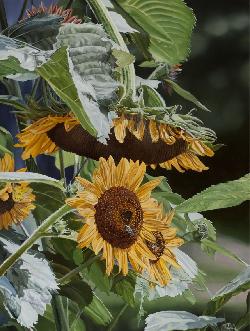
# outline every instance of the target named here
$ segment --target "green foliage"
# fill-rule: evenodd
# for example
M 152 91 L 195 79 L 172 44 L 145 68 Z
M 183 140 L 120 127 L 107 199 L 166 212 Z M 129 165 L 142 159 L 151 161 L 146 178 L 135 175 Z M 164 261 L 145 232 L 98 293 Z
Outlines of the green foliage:
M 0 127 L 0 156 L 2 156 L 6 153 L 11 154 L 12 156 L 13 144 L 13 140 L 12 136 L 9 131 L 2 127 Z
M 179 212 L 197 212 L 217 209 L 230 207 L 238 205 L 245 201 L 250 200 L 250 174 L 248 174 L 243 177 L 237 180 L 232 181 L 212 186 L 197 194 L 191 198 L 185 201 L 175 209 Z
M 137 1 L 129 0 L 117 0 L 117 2 L 136 22 L 142 29 L 148 33 L 150 40 L 149 50 L 154 58 L 157 62 L 167 62 L 170 66 L 181 62 L 185 60 L 189 53 L 190 38 L 195 21 L 195 18 L 191 9 L 187 7 L 183 0 L 173 0 L 169 1 L 159 0 L 141 0 Z
M 206 106 L 205 106 L 193 95 L 192 94 L 181 87 L 175 82 L 171 80 L 167 79 L 165 79 L 165 82 L 172 87 L 175 92 L 185 99 L 193 103 L 199 108 L 206 111 L 209 111 Z
M 60 290 L 60 295 L 64 296 L 70 299 L 76 303 L 77 303 L 80 309 L 88 305 L 92 302 L 93 296 L 93 294 L 90 286 L 86 283 L 81 280 L 75 280 L 66 285 L 63 285 Z
M 250 266 L 246 268 L 236 277 L 222 288 L 213 296 L 208 304 L 206 311 L 207 314 L 211 315 L 215 313 L 221 309 L 228 300 L 232 297 L 250 289 Z
M 100 299 L 95 295 L 94 294 L 92 301 L 88 306 L 84 307 L 83 311 L 84 315 L 85 315 L 91 319 L 95 324 L 103 326 L 107 326 L 112 321 L 113 317 L 109 310 L 108 309 Z
M 57 94 L 67 105 L 72 112 L 73 112 L 80 122 L 84 129 L 93 135 L 96 135 L 96 131 L 90 121 L 90 120 L 82 106 L 78 96 L 77 90 L 74 84 L 70 73 L 69 72 L 69 66 L 68 61 L 67 52 L 66 48 L 61 48 L 52 55 L 50 60 L 37 69 L 37 71 L 41 77 L 47 81 L 52 88 Z M 53 75 L 50 74 L 53 73 Z

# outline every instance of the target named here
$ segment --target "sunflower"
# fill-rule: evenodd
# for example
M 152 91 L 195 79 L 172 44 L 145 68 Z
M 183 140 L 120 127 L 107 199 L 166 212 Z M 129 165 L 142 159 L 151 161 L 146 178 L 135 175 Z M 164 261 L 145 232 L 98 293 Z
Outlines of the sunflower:
M 83 21 L 77 17 L 72 15 L 73 10 L 71 8 L 69 9 L 64 9 L 61 7 L 57 5 L 53 5 L 53 4 L 48 7 L 44 6 L 42 2 L 39 7 L 32 6 L 32 8 L 31 9 L 26 11 L 27 18 L 23 18 L 25 19 L 39 15 L 44 14 L 48 14 L 60 16 L 63 20 L 62 19 L 62 23 L 70 23 L 79 24 Z
M 0 229 L 7 229 L 13 223 L 19 223 L 23 221 L 29 214 L 31 210 L 36 207 L 31 203 L 35 200 L 35 196 L 32 194 L 32 190 L 26 182 L 21 183 L 7 183 L 4 187 L 0 189 Z M 3 158 L 0 161 L 0 172 L 14 172 L 14 160 L 9 154 L 5 154 Z M 18 172 L 26 170 L 24 169 L 19 169 Z
M 14 146 L 17 147 L 23 147 L 24 149 L 22 156 L 24 160 L 30 157 L 35 157 L 41 154 L 49 154 L 53 153 L 58 150 L 59 147 L 50 139 L 49 132 L 59 124 L 62 124 L 66 132 L 70 131 L 73 127 L 79 123 L 71 114 L 68 114 L 64 116 L 57 116 L 49 115 L 45 117 L 41 118 L 28 126 L 19 134 L 17 136 L 19 143 Z
M 156 259 L 148 261 L 148 265 L 147 270 L 151 281 L 159 283 L 162 286 L 166 285 L 171 279 L 171 275 L 169 269 L 169 265 L 178 268 L 180 267 L 171 249 L 179 246 L 183 244 L 183 239 L 176 237 L 176 229 L 170 226 L 174 215 L 174 212 L 171 212 L 165 216 L 161 221 L 165 226 L 165 230 L 154 232 L 155 242 L 146 241 L 147 245 L 151 252 L 155 255 Z
M 113 268 L 116 259 L 119 266 L 119 273 L 121 270 L 124 276 L 128 273 L 128 261 L 135 270 L 145 269 L 147 259 L 155 259 L 155 256 L 145 242 L 155 242 L 154 232 L 163 230 L 164 226 L 159 222 L 161 215 L 161 209 L 157 201 L 150 196 L 153 189 L 161 182 L 161 178 L 157 178 L 140 186 L 146 170 L 146 165 L 143 163 L 135 162 L 122 158 L 116 167 L 114 160 L 111 156 L 107 160 L 100 158 L 99 163 L 99 167 L 94 170 L 92 182 L 78 176 L 77 180 L 84 190 L 78 191 L 76 197 L 67 199 L 66 203 L 75 208 L 84 219 L 85 223 L 78 234 L 78 239 L 79 247 L 82 248 L 91 246 L 96 255 L 102 251 L 102 256 L 106 261 L 106 272 L 109 276 Z
M 174 167 L 180 172 L 184 172 L 186 170 L 192 170 L 200 172 L 208 169 L 199 159 L 197 155 L 202 156 L 207 156 L 211 157 L 215 154 L 207 145 L 198 139 L 193 137 L 183 129 L 164 123 L 159 123 L 153 119 L 147 120 L 142 118 L 138 120 L 136 115 L 122 115 L 113 120 L 114 132 L 116 138 L 118 142 L 127 146 L 127 142 L 131 140 L 131 135 L 141 142 L 141 154 L 143 153 L 144 161 L 147 154 L 150 154 L 155 160 L 149 158 L 145 161 L 155 169 L 158 164 L 163 168 L 170 170 Z M 143 145 L 147 146 L 148 151 L 143 149 Z M 152 163 L 148 161 L 153 161 Z

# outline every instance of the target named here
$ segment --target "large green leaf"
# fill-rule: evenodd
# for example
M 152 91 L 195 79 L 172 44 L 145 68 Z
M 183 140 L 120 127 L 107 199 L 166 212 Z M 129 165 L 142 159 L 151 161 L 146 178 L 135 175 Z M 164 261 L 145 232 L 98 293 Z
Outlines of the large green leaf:
M 215 313 L 219 310 L 220 310 L 223 305 L 231 299 L 231 297 L 232 297 L 250 289 L 250 266 L 246 267 L 241 273 L 222 288 L 212 297 L 210 301 L 206 310 L 206 313 L 211 315 Z
M 64 24 L 60 29 L 57 39 L 56 47 L 68 46 L 68 54 L 69 70 L 77 90 L 80 101 L 93 126 L 97 131 L 97 136 L 101 141 L 107 139 L 110 131 L 110 126 L 107 114 L 108 106 L 117 97 L 115 92 L 119 85 L 112 77 L 113 65 L 114 62 L 111 55 L 112 43 L 108 36 L 101 25 L 90 23 L 85 23 L 81 24 Z
M 69 72 L 69 68 L 67 52 L 66 48 L 63 47 L 54 53 L 49 61 L 40 67 L 36 69 L 39 74 L 47 81 L 52 88 L 62 100 L 66 103 L 69 108 L 75 115 L 78 119 L 85 130 L 87 130 L 90 134 L 95 136 L 97 132 L 96 131 L 90 121 L 90 120 L 82 106 L 75 86 L 70 73 Z
M 219 323 L 223 322 L 225 318 L 219 318 L 207 316 L 201 316 L 199 317 L 195 315 L 185 311 L 162 311 L 151 314 L 147 317 L 146 321 L 147 327 L 143 330 L 148 331 L 162 331 L 181 330 L 185 330 L 200 329 L 204 328 L 208 326 L 215 326 Z
M 190 39 L 192 31 L 195 21 L 195 17 L 191 9 L 187 7 L 183 0 L 179 0 L 115 0 L 119 5 L 135 20 L 137 24 L 147 32 L 150 38 L 150 43 L 149 50 L 157 62 L 166 62 L 171 65 L 176 64 L 185 60 L 189 53 Z
M 185 201 L 176 207 L 177 212 L 197 212 L 217 209 L 230 207 L 238 205 L 245 201 L 250 200 L 250 174 L 248 174 L 243 177 L 237 180 L 226 182 L 228 183 L 221 183 L 217 185 L 214 185 L 197 194 L 191 198 Z
M 42 183 L 50 185 L 59 188 L 63 191 L 63 186 L 61 182 L 51 177 L 49 177 L 45 175 L 40 174 L 31 172 L 1 172 L 0 175 L 0 183 L 3 182 L 24 182 L 22 181 L 29 182 Z

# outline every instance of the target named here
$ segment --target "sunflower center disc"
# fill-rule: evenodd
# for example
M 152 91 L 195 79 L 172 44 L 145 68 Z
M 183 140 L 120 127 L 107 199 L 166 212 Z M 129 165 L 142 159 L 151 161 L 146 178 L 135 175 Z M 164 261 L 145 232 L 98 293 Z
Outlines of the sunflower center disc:
M 165 247 L 165 242 L 163 236 L 160 232 L 154 232 L 154 235 L 156 239 L 156 242 L 154 243 L 147 241 L 147 245 L 150 250 L 157 258 L 156 260 L 152 260 L 151 263 L 156 263 L 160 258 L 163 254 Z
M 11 210 L 14 206 L 14 202 L 12 198 L 12 197 L 11 193 L 8 200 L 4 201 L 0 199 L 0 215 L 5 213 L 6 212 Z
M 98 231 L 104 239 L 114 247 L 123 248 L 127 248 L 136 242 L 138 236 L 142 227 L 143 221 L 143 212 L 139 201 L 135 193 L 123 187 L 113 187 L 103 193 L 95 207 L 96 211 L 95 215 L 95 219 Z

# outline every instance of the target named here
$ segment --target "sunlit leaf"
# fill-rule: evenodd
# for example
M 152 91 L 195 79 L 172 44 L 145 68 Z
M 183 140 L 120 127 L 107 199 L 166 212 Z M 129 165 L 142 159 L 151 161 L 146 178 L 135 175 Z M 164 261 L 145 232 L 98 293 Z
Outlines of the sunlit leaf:
M 150 38 L 149 50 L 152 54 L 155 60 L 159 62 L 166 62 L 171 65 L 185 60 L 189 53 L 190 38 L 195 21 L 194 15 L 191 9 L 187 7 L 183 0 L 171 0 L 167 1 L 161 0 L 139 0 L 135 2 L 134 0 L 117 0 L 118 4 L 135 20 L 137 24 L 147 32 Z
M 191 198 L 185 201 L 176 207 L 177 212 L 197 212 L 217 209 L 230 207 L 238 205 L 245 201 L 250 200 L 250 173 L 239 179 L 225 183 L 221 183 L 217 185 L 214 185 L 197 194 Z

